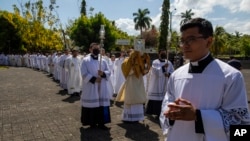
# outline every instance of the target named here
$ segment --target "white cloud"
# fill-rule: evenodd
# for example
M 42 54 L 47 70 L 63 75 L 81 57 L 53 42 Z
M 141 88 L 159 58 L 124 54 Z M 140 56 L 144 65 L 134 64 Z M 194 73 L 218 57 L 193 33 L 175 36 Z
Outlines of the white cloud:
M 134 23 L 132 19 L 125 18 L 121 18 L 115 21 L 117 27 L 123 31 L 128 33 L 130 35 L 139 35 L 139 31 L 136 31 L 134 28 Z
M 250 13 L 250 1 L 248 0 L 242 0 L 240 4 L 240 11 L 246 12 Z
M 121 29 L 121 30 L 126 32 L 130 35 L 134 35 L 136 36 L 140 34 L 140 31 L 137 30 L 137 32 L 134 28 L 134 24 L 135 26 L 133 19 L 125 18 L 121 18 L 115 21 L 117 27 Z M 161 12 L 159 13 L 154 17 L 151 17 L 152 21 L 151 25 L 155 25 L 155 26 L 157 29 L 160 25 Z
M 171 5 L 177 9 L 177 14 L 181 14 L 180 13 L 190 9 L 195 13 L 194 17 L 204 17 L 206 18 L 208 14 L 210 14 L 214 12 L 216 6 L 222 7 L 229 10 L 231 12 L 229 13 L 239 14 L 239 12 L 246 12 L 250 13 L 250 0 L 229 0 L 231 1 L 225 0 L 211 0 L 207 1 L 197 0 L 174 0 L 174 1 Z M 244 19 L 244 20 L 236 18 L 232 17 L 228 19 L 224 17 L 216 17 L 216 15 L 215 14 L 213 18 L 209 18 L 210 21 L 217 23 L 226 22 L 226 24 L 222 24 L 217 26 L 223 26 L 227 32 L 231 33 L 232 32 L 238 31 L 245 34 L 250 34 L 250 26 L 249 19 Z M 173 29 L 174 27 L 178 30 L 179 26 L 174 26 Z M 175 19 L 180 21 L 182 19 L 178 18 L 180 19 Z
M 161 13 L 157 14 L 155 17 L 151 17 L 152 21 L 152 23 L 150 24 L 155 25 L 155 27 L 159 27 L 160 25 Z
M 237 31 L 244 34 L 250 34 L 250 23 L 245 21 L 240 21 L 233 19 L 235 20 L 233 20 L 229 22 L 223 26 L 228 33 L 235 33 L 235 31 Z
M 171 3 L 171 7 L 170 9 L 176 9 L 176 11 L 172 10 L 173 14 L 172 19 L 172 29 L 176 31 L 179 31 L 179 25 L 181 20 L 180 15 L 180 13 L 190 9 L 195 13 L 194 17 L 203 17 L 205 18 L 210 14 L 214 12 L 216 6 L 221 7 L 228 9 L 230 13 L 238 14 L 240 12 L 250 13 L 250 0 L 229 0 L 231 1 L 225 0 L 209 0 L 205 1 L 201 0 L 175 0 Z M 232 33 L 236 31 L 238 31 L 245 34 L 250 34 L 250 26 L 249 19 L 243 19 L 245 20 L 239 19 L 233 19 L 234 17 L 230 18 L 232 19 L 228 19 L 225 17 L 216 17 L 216 15 L 213 17 L 210 16 L 209 20 L 216 26 L 214 23 L 218 24 L 218 26 L 223 26 L 227 32 Z M 130 35 L 139 35 L 139 31 L 134 30 L 134 24 L 133 19 L 127 19 L 129 18 L 125 19 L 120 19 L 116 20 L 116 23 L 117 27 L 126 32 Z M 159 7 L 159 12 L 156 16 L 151 16 L 152 22 L 151 24 L 156 26 L 156 28 L 159 28 L 160 24 L 161 12 L 161 7 Z M 152 2 L 154 0 L 147 0 Z

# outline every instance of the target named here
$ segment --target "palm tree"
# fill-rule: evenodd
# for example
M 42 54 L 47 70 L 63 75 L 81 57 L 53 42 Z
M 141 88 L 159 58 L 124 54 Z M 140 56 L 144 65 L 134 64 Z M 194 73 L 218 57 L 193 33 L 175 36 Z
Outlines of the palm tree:
M 215 29 L 214 36 L 214 41 L 211 49 L 211 53 L 212 51 L 216 57 L 221 51 L 223 51 L 224 48 L 225 50 L 225 38 L 224 40 L 225 33 L 226 33 L 224 28 L 219 26 L 218 25 Z
M 191 19 L 193 18 L 191 17 L 195 14 L 192 12 L 192 9 L 188 9 L 190 10 L 186 10 L 184 14 L 184 12 L 181 13 L 182 22 L 181 20 L 180 25 L 183 25 L 184 24 Z
M 135 28 L 136 30 L 140 30 L 140 35 L 142 38 L 142 32 L 144 28 L 145 32 L 149 27 L 150 29 L 150 23 L 152 20 L 151 18 L 146 15 L 150 14 L 150 12 L 147 8 L 142 10 L 140 9 L 138 9 L 138 13 L 133 13 L 134 18 Z
M 241 38 L 239 37 L 243 34 L 238 31 L 235 31 L 235 35 L 237 38 Z
M 92 7 L 90 7 L 89 10 L 89 14 L 92 18 L 93 14 L 94 8 Z

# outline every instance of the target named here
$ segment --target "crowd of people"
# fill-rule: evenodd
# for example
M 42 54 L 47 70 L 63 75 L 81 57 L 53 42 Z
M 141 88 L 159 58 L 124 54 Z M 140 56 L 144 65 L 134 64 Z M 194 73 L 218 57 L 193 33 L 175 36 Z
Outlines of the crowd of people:
M 144 120 L 145 114 L 152 115 L 159 119 L 164 134 L 167 134 L 167 141 L 200 141 L 204 140 L 211 141 L 225 141 L 229 140 L 229 125 L 249 124 L 250 120 L 245 83 L 242 73 L 228 64 L 218 59 L 213 58 L 209 50 L 213 41 L 213 29 L 212 25 L 208 20 L 201 18 L 194 18 L 181 26 L 180 30 L 181 34 L 179 45 L 184 57 L 190 61 L 175 70 L 175 65 L 168 60 L 168 53 L 164 50 L 159 50 L 157 59 L 151 61 L 149 55 L 140 51 L 131 49 L 127 51 L 121 51 L 118 56 L 108 54 L 98 43 L 91 43 L 89 49 L 90 54 L 79 54 L 79 51 L 75 48 L 70 51 L 66 49 L 65 52 L 58 52 L 46 54 L 4 55 L 0 54 L 0 64 L 20 67 L 24 66 L 49 73 L 70 96 L 81 96 L 81 122 L 83 126 L 98 127 L 102 129 L 109 129 L 104 125 L 111 122 L 110 109 L 110 100 L 124 103 L 122 115 L 122 121 L 126 123 L 135 123 Z M 178 63 L 183 65 L 183 60 Z
M 55 81 L 59 83 L 60 87 L 65 90 L 70 97 L 81 96 L 82 113 L 81 117 L 81 121 L 84 126 L 88 125 L 92 127 L 100 126 L 100 128 L 105 128 L 104 124 L 111 121 L 109 108 L 111 99 L 118 102 L 124 102 L 124 108 L 121 121 L 128 123 L 138 122 L 144 120 L 145 112 L 149 115 L 156 115 L 157 120 L 161 110 L 161 103 L 165 94 L 168 77 L 174 70 L 174 66 L 167 58 L 167 54 L 166 50 L 159 50 L 159 57 L 153 61 L 153 65 L 151 67 L 151 61 L 148 54 L 136 50 L 130 49 L 126 51 L 122 51 L 117 54 L 110 54 L 105 52 L 105 49 L 101 48 L 98 43 L 92 43 L 89 48 L 89 54 L 83 53 L 82 55 L 77 48 L 70 49 L 66 49 L 62 52 L 56 52 L 49 54 L 40 54 L 42 53 L 19 55 L 6 55 L 2 54 L 0 55 L 1 65 L 7 65 L 17 67 L 27 67 L 36 70 L 48 73 Z M 107 113 L 104 115 L 101 113 Z

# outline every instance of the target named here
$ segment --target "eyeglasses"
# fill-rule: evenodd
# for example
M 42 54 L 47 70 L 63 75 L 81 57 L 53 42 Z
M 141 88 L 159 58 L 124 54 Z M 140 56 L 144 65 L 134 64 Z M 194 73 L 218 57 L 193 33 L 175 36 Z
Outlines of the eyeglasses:
M 200 36 L 196 37 L 194 36 L 192 36 L 190 37 L 185 40 L 183 40 L 179 41 L 179 46 L 189 45 L 187 46 L 189 46 L 198 39 L 200 38 L 204 38 L 205 40 L 205 37 L 204 36 Z

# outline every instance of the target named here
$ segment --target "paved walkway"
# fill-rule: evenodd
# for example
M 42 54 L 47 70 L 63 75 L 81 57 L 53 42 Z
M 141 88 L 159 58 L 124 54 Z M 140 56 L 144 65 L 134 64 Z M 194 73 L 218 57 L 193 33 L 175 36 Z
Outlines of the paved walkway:
M 106 125 L 111 128 L 109 130 L 91 129 L 87 127 L 82 127 L 80 121 L 80 113 L 81 109 L 79 97 L 70 98 L 47 74 L 26 68 L 14 68 L 12 67 L 8 69 L 0 69 L 0 141 L 112 141 L 162 141 L 164 138 L 158 122 L 159 121 L 151 117 L 146 116 L 144 121 L 137 124 L 125 124 L 121 122 L 122 103 L 114 104 L 111 108 L 111 123 Z M 247 69 L 242 71 L 245 77 L 246 83 L 248 90 L 248 96 L 250 99 L 250 70 Z
M 115 104 L 110 108 L 111 112 L 111 118 L 112 122 L 106 125 L 111 129 L 106 131 L 99 129 L 90 129 L 86 126 L 82 127 L 80 121 L 80 115 L 81 107 L 79 97 L 70 98 L 47 74 L 26 68 L 14 68 L 12 67 L 8 69 L 0 69 L 0 141 L 112 141 L 128 141 L 132 140 L 137 141 L 154 141 L 163 140 L 162 132 L 157 120 L 152 117 L 146 117 L 144 121 L 137 124 L 125 124 L 121 122 L 122 105 L 121 103 Z

